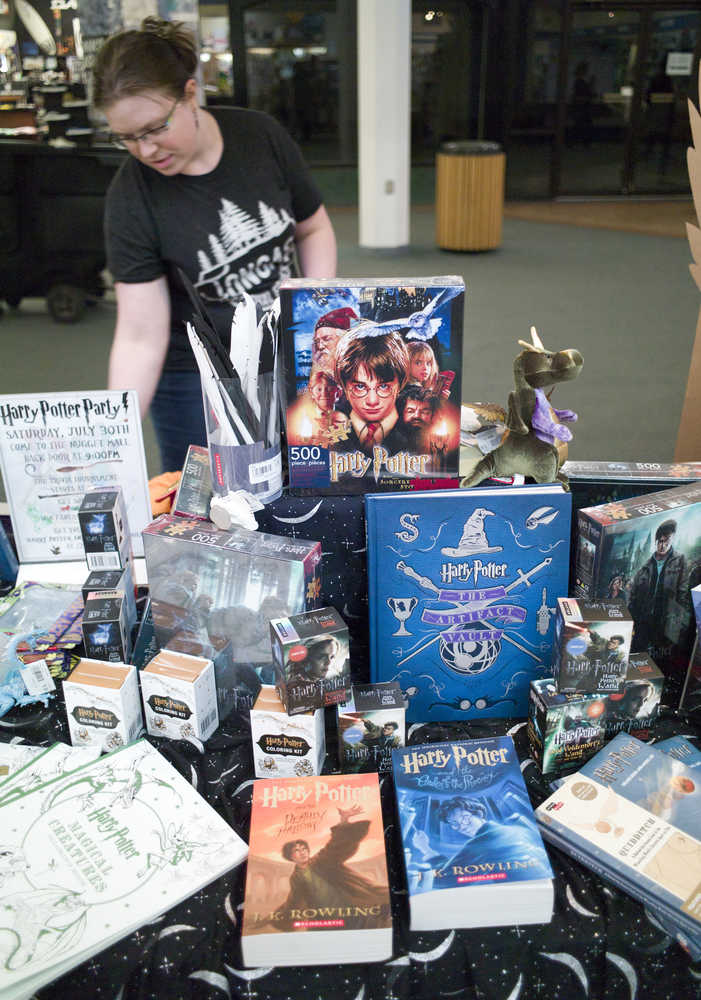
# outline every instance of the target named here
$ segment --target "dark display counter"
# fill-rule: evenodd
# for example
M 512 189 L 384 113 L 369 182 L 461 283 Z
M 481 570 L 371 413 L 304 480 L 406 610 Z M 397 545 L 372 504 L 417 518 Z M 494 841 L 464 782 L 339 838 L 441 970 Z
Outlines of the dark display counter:
M 0 296 L 14 307 L 26 296 L 46 296 L 54 318 L 68 321 L 79 317 L 87 296 L 102 293 L 101 271 L 106 267 L 102 224 L 104 199 L 108 185 L 126 154 L 108 146 L 56 148 L 39 141 L 0 139 Z M 68 289 L 75 289 L 78 294 L 71 296 Z

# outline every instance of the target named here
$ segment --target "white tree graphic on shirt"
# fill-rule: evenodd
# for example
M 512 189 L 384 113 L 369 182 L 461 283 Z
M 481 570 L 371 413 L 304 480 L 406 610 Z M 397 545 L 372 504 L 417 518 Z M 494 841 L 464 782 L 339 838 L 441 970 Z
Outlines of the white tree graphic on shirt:
M 200 249 L 196 254 L 200 271 L 196 284 L 198 287 L 209 282 L 215 276 L 221 276 L 223 266 L 232 265 L 257 247 L 262 246 L 285 231 L 290 225 L 294 225 L 294 220 L 284 208 L 276 209 L 259 200 L 258 205 L 258 218 L 251 215 L 229 200 L 222 198 L 219 214 L 220 227 L 218 236 L 214 234 L 209 234 L 209 252 Z

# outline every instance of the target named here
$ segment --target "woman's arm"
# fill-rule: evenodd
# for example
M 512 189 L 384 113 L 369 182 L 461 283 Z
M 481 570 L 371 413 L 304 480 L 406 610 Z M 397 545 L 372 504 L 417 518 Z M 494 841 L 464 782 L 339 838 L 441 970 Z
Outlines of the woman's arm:
M 108 389 L 137 389 L 141 414 L 142 418 L 148 410 L 161 374 L 170 338 L 170 302 L 166 278 L 161 277 L 153 281 L 131 284 L 116 281 L 117 318 L 114 337 L 109 360 Z
M 331 278 L 336 276 L 337 259 L 335 234 L 325 208 L 322 204 L 310 217 L 296 224 L 295 238 L 301 271 L 304 277 L 323 278 Z

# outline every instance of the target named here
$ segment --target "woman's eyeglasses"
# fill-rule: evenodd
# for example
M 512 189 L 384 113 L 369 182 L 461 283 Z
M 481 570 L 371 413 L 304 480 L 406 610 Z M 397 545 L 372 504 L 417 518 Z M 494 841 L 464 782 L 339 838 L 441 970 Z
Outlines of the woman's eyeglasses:
M 144 140 L 151 140 L 165 133 L 169 130 L 175 110 L 183 98 L 178 98 L 173 105 L 164 121 L 160 124 L 146 130 L 139 134 L 122 134 L 110 133 L 109 138 L 111 143 L 118 147 L 123 149 L 128 147 L 128 145 L 134 145 Z

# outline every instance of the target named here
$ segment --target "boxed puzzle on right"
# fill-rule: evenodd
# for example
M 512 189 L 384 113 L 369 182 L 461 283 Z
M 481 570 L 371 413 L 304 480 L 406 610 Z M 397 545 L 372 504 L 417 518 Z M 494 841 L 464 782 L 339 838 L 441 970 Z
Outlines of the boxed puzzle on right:
M 647 652 L 665 675 L 665 703 L 676 707 L 683 687 L 695 634 L 695 629 L 690 590 L 701 581 L 701 483 L 696 483 L 649 495 L 583 509 L 578 512 L 578 540 L 573 597 L 591 599 L 623 599 L 627 605 L 634 622 L 631 652 Z

